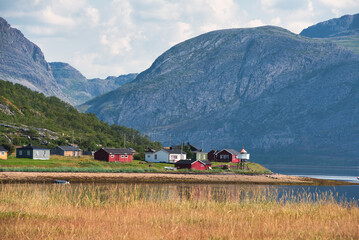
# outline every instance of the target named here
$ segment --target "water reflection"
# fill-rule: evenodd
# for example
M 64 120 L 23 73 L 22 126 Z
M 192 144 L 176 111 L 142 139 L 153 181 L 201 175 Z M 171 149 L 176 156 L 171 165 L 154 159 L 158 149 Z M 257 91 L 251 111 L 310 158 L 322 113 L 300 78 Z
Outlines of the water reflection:
M 289 201 L 304 202 L 329 201 L 344 202 L 359 202 L 359 192 L 353 191 L 347 191 L 353 187 L 351 186 L 284 186 L 262 185 L 243 185 L 229 184 L 225 185 L 217 184 L 100 184 L 100 191 L 104 193 L 111 194 L 115 192 L 121 192 L 130 195 L 135 193 L 136 198 L 151 200 L 164 200 L 168 199 L 181 201 L 185 200 L 196 201 L 236 202 L 269 202 L 274 201 L 285 202 Z M 114 191 L 114 187 L 119 189 Z M 82 188 L 87 185 L 81 185 Z M 76 188 L 76 185 L 71 186 Z M 89 192 L 94 191 L 90 189 Z M 98 187 L 99 185 L 94 185 Z M 354 188 L 358 190 L 359 188 Z

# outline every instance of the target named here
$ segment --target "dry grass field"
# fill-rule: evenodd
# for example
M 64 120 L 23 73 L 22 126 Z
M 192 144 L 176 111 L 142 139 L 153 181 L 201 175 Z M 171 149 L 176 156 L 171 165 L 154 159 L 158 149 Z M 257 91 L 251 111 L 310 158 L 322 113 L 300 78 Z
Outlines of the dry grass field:
M 276 188 L 256 186 L 238 186 L 234 189 L 201 185 L 188 186 L 184 185 L 142 185 L 109 184 L 103 185 L 70 185 L 0 184 L 0 233 L 1 239 L 359 239 L 359 209 L 356 203 L 337 202 L 332 194 L 328 193 L 317 194 L 303 193 L 297 195 L 290 192 L 279 197 Z

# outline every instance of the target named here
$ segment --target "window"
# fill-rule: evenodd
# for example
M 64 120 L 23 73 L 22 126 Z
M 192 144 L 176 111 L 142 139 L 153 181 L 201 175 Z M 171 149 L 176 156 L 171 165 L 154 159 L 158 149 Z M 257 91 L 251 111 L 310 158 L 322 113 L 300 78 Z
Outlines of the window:
M 150 158 L 152 156 L 149 155 L 146 157 Z
M 1 155 L 4 156 L 5 154 L 4 150 L 3 152 L 2 150 Z
M 128 158 L 128 155 L 125 155 L 125 158 Z
M 202 165 L 201 163 L 201 167 L 204 167 L 203 163 Z
M 177 155 L 172 155 L 172 159 L 177 159 Z
M 37 151 L 35 152 L 36 156 L 39 156 L 39 151 Z
M 124 155 L 121 155 L 121 158 L 124 158 Z
M 22 150 L 19 150 L 19 154 L 21 157 L 22 153 Z
M 220 159 L 223 160 L 229 160 L 229 155 L 220 155 Z
M 43 157 L 46 157 L 46 151 L 43 152 Z
M 114 158 L 114 155 L 109 156 L 112 158 Z
M 155 154 L 155 159 L 157 159 L 157 154 Z
M 27 150 L 27 155 L 30 155 L 30 150 Z

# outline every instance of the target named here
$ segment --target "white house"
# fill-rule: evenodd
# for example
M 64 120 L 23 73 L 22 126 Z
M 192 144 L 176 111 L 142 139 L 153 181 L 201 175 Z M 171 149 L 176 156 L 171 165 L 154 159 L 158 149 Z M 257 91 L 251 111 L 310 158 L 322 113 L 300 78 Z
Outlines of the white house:
M 180 149 L 162 149 L 158 151 L 146 151 L 145 154 L 145 160 L 149 162 L 159 162 L 170 163 L 174 163 L 180 160 L 186 160 L 186 153 Z

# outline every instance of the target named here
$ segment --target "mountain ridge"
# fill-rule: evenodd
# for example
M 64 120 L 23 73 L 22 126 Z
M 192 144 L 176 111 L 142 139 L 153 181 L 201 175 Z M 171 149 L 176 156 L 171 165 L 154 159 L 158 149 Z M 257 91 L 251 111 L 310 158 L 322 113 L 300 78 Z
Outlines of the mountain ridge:
M 114 89 L 134 79 L 138 74 L 133 74 L 121 75 L 117 77 L 108 77 L 106 80 L 102 79 L 87 79 L 76 69 L 67 63 L 56 62 L 50 63 L 47 62 L 43 53 L 39 47 L 24 36 L 20 30 L 11 27 L 9 23 L 4 19 L 0 17 L 0 78 L 12 82 L 21 84 L 33 90 L 43 93 L 47 96 L 55 96 L 73 105 L 77 105 L 97 96 Z
M 346 147 L 331 138 L 335 138 L 322 126 L 321 122 L 327 122 L 324 126 L 332 125 L 339 132 L 344 132 L 340 128 L 337 114 L 332 112 L 327 116 L 321 109 L 333 109 L 337 104 L 334 100 L 343 101 L 354 95 L 350 93 L 359 81 L 359 59 L 357 55 L 333 43 L 299 36 L 279 27 L 266 26 L 257 28 L 220 30 L 207 33 L 185 41 L 171 48 L 156 59 L 150 68 L 139 74 L 136 80 L 116 90 L 94 99 L 82 105 L 82 109 L 96 114 L 100 119 L 112 123 L 119 123 L 139 129 L 155 139 L 168 145 L 170 137 L 173 142 L 189 141 L 198 144 L 204 140 L 206 149 L 227 147 L 232 148 L 240 148 L 244 145 L 255 154 L 276 154 L 300 152 L 304 155 L 313 153 L 312 149 L 317 150 L 318 155 L 333 154 L 332 147 L 339 145 L 338 149 L 347 150 L 358 144 L 350 133 L 346 138 L 354 141 Z M 350 121 L 344 121 L 345 128 L 351 125 Z M 341 82 L 335 80 L 340 75 Z M 328 136 L 329 141 L 320 136 Z M 319 92 L 317 97 L 313 89 Z M 333 90 L 338 86 L 338 92 Z M 301 121 L 295 122 L 298 117 Z
M 359 35 L 359 13 L 352 15 L 345 15 L 339 18 L 336 18 L 321 22 L 311 26 L 301 31 L 300 35 L 313 38 L 328 38 L 344 36 L 355 35 Z

